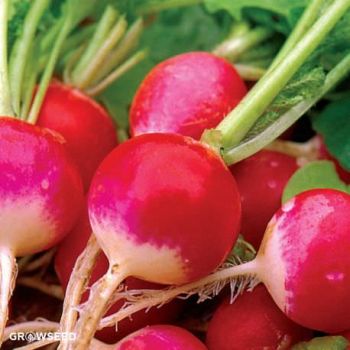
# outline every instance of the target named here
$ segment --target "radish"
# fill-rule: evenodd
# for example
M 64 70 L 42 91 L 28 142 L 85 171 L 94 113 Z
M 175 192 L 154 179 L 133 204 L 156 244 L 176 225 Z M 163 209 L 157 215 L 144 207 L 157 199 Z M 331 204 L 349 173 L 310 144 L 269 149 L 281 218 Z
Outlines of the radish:
M 206 341 L 209 350 L 239 350 L 243 349 L 247 350 L 260 349 L 289 349 L 295 343 L 312 338 L 312 331 L 301 327 L 290 320 L 281 312 L 273 301 L 268 292 L 264 286 L 258 286 L 251 292 L 246 292 L 241 296 L 232 304 L 230 302 L 230 297 L 226 297 L 215 312 L 209 324 Z
M 85 191 L 87 191 L 92 177 L 99 164 L 102 160 L 117 144 L 116 128 L 111 118 L 102 106 L 101 106 L 91 98 L 77 89 L 68 85 L 55 81 L 50 84 L 47 90 L 37 121 L 37 125 L 49 128 L 58 132 L 65 138 L 68 151 L 72 156 L 80 171 L 81 176 L 83 180 Z
M 298 168 L 295 158 L 289 156 L 278 152 L 263 150 L 248 158 L 230 167 L 230 169 L 236 180 L 241 197 L 242 205 L 242 219 L 241 232 L 246 240 L 256 248 L 260 245 L 265 229 L 269 221 L 281 204 L 281 199 L 284 188 L 289 179 Z
M 115 327 L 106 328 L 96 333 L 96 338 L 108 343 L 113 343 L 133 332 L 143 327 L 148 325 L 173 321 L 177 318 L 182 308 L 182 303 L 178 300 L 176 300 L 158 309 L 150 309 L 147 313 L 142 311 L 133 315 L 132 319 L 124 319 L 118 326 L 118 331 L 116 332 Z M 60 243 L 55 258 L 55 270 L 64 289 L 66 289 L 72 271 L 76 260 L 79 254 L 83 251 L 92 232 L 88 219 L 87 210 L 85 210 L 74 230 Z M 95 264 L 89 283 L 91 285 L 106 273 L 108 269 L 108 261 L 104 254 L 101 254 Z M 130 277 L 125 280 L 125 286 L 128 290 L 143 289 L 160 289 L 159 285 L 147 282 Z M 123 305 L 126 300 L 119 300 L 113 304 L 106 314 L 107 315 L 117 312 Z M 89 297 L 87 291 L 82 299 L 85 300 Z
M 160 350 L 206 350 L 206 346 L 197 339 L 197 338 L 187 331 L 179 327 L 167 325 L 157 325 L 144 328 L 132 334 L 124 339 L 114 346 L 111 346 L 105 349 L 122 350 L 141 350 L 145 349 Z
M 350 329 L 350 301 L 348 297 L 350 290 L 349 276 L 350 272 L 350 261 L 348 250 L 350 235 L 350 194 L 330 189 L 315 189 L 301 193 L 283 205 L 281 209 L 275 214 L 268 225 L 262 243 L 255 259 L 249 262 L 236 266 L 223 269 L 198 281 L 182 286 L 141 297 L 123 310 L 101 322 L 100 327 L 113 324 L 139 310 L 164 303 L 181 294 L 192 294 L 196 291 L 207 292 L 214 292 L 227 280 L 231 281 L 243 276 L 254 276 L 264 283 L 272 297 L 281 310 L 293 321 L 307 328 L 318 330 L 329 333 L 336 333 Z
M 204 276 L 218 267 L 225 259 L 237 238 L 240 218 L 240 199 L 234 179 L 220 158 L 209 148 L 189 138 L 172 134 L 148 134 L 133 138 L 117 147 L 101 164 L 95 175 L 90 189 L 88 207 L 91 225 L 98 241 L 107 257 L 110 265 L 107 274 L 92 287 L 89 300 L 81 313 L 76 327 L 77 339 L 73 347 L 77 349 L 86 349 L 95 331 L 98 321 L 105 312 L 107 304 L 118 285 L 129 275 L 148 281 L 163 284 L 182 284 Z M 205 254 L 205 259 L 200 255 Z
M 0 191 L 1 195 L 0 204 L 0 223 L 4 233 L 0 237 L 0 267 L 1 271 L 0 324 L 1 335 L 7 319 L 7 312 L 8 300 L 11 296 L 16 272 L 16 263 L 14 257 L 32 254 L 52 247 L 64 237 L 72 228 L 79 214 L 83 201 L 81 180 L 74 165 L 67 156 L 63 139 L 49 131 L 12 118 L 0 117 L 0 180 Z
M 133 136 L 145 133 L 160 132 L 168 132 L 177 133 L 199 139 L 205 129 L 213 128 L 221 121 L 226 114 L 236 106 L 246 93 L 246 86 L 232 65 L 223 59 L 207 52 L 191 52 L 178 55 L 166 60 L 154 67 L 141 84 L 134 98 L 130 112 L 130 131 Z

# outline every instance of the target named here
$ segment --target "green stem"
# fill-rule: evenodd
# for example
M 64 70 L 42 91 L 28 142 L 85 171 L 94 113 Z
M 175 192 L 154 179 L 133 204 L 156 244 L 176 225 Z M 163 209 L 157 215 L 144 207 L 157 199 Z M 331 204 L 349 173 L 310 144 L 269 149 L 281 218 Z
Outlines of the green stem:
M 273 39 L 275 40 L 265 42 L 264 44 L 256 47 L 254 47 L 254 50 L 250 50 L 242 54 L 239 59 L 240 62 L 245 62 L 254 60 L 265 59 L 269 58 L 272 62 L 272 60 L 276 55 L 281 46 L 281 42 L 279 38 Z
M 223 158 L 228 165 L 238 162 L 254 154 L 269 144 L 278 137 L 292 125 L 302 116 L 327 93 L 333 89 L 336 85 L 348 75 L 350 74 L 350 54 L 349 54 L 328 73 L 323 87 L 318 95 L 312 99 L 301 102 L 292 108 L 283 115 L 274 123 L 254 138 L 228 151 L 223 153 Z
M 150 1 L 146 4 L 144 5 L 138 6 L 136 12 L 140 15 L 144 15 L 158 12 L 169 9 L 174 8 L 189 6 L 200 4 L 204 1 L 202 0 L 164 0 L 158 1 L 160 0 L 156 0 L 154 1 Z
M 25 69 L 26 64 L 29 56 L 36 32 L 38 23 L 49 3 L 49 0 L 35 0 L 28 13 L 24 21 L 22 35 L 18 40 L 13 49 L 11 55 L 9 69 L 9 75 L 11 83 L 11 90 L 12 104 L 16 114 L 19 115 L 20 109 L 22 86 Z
M 94 83 L 97 83 L 112 71 L 116 66 L 122 62 L 137 45 L 143 29 L 143 21 L 141 17 L 134 22 L 121 41 L 114 50 L 104 62 L 94 80 Z
M 222 43 L 213 50 L 213 53 L 219 56 L 227 58 L 233 61 L 237 61 L 242 54 L 251 48 L 264 41 L 270 38 L 274 33 L 273 31 L 267 28 L 263 27 L 258 27 L 241 36 L 236 36 L 223 41 Z
M 69 17 L 67 17 L 62 24 L 61 30 L 58 36 L 46 66 L 45 70 L 41 79 L 40 84 L 27 119 L 28 122 L 34 124 L 36 123 L 41 106 L 47 89 L 49 84 L 58 58 L 60 53 L 61 48 L 68 34 L 71 29 L 71 21 Z
M 83 71 L 81 71 L 81 75 L 73 80 L 74 85 L 81 90 L 86 89 L 95 78 L 98 71 L 105 60 L 111 52 L 118 42 L 123 36 L 125 32 L 127 27 L 127 23 L 124 17 L 121 17 L 111 31 L 109 35 L 105 40 L 99 51 Z
M 8 0 L 0 0 L 0 115 L 5 116 L 13 116 L 14 114 L 11 103 L 11 98 L 9 81 L 8 76 L 7 48 L 8 10 Z
M 302 16 L 284 44 L 282 48 L 275 58 L 270 68 L 270 70 L 274 68 L 283 60 L 302 38 L 306 32 L 310 29 L 312 25 L 316 20 L 319 15 L 322 8 L 324 4 L 324 0 L 312 0 L 311 4 L 307 7 Z
M 109 86 L 115 81 L 132 68 L 143 60 L 144 60 L 148 53 L 144 50 L 136 53 L 128 59 L 128 60 L 118 67 L 112 72 L 104 79 L 95 86 L 91 88 L 86 90 L 86 93 L 91 96 L 95 96 L 100 94 L 101 93 Z
M 101 47 L 103 43 L 108 35 L 118 16 L 118 13 L 113 7 L 109 6 L 105 9 L 103 16 L 99 22 L 96 30 L 87 48 L 84 52 L 78 63 L 73 71 L 71 75 L 73 81 L 79 80 L 79 78 L 88 66 L 95 55 Z
M 222 145 L 226 148 L 230 148 L 238 144 L 272 101 L 309 56 L 311 54 L 344 14 L 350 6 L 350 0 L 335 0 L 329 7 L 326 12 L 312 27 L 283 61 L 273 70 L 262 78 L 234 110 L 230 112 L 226 118 L 220 123 L 216 129 L 222 133 Z
M 256 81 L 258 80 L 265 74 L 266 70 L 262 68 L 254 66 L 247 64 L 236 63 L 234 66 L 238 72 L 241 78 L 245 80 L 252 81 Z

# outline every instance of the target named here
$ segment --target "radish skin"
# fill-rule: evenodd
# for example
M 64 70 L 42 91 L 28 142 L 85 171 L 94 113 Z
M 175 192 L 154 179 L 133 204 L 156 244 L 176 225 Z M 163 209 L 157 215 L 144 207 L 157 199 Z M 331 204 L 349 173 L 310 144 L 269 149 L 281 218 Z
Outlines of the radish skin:
M 117 139 L 116 128 L 111 118 L 103 107 L 87 95 L 75 88 L 54 80 L 48 87 L 37 121 L 37 125 L 54 130 L 62 135 L 66 141 L 66 147 L 78 166 L 84 185 L 85 191 L 87 191 L 94 173 L 100 163 L 103 159 L 117 144 Z
M 141 84 L 133 100 L 130 112 L 130 127 L 131 135 L 134 136 L 146 133 L 163 132 L 177 133 L 186 136 L 190 136 L 198 140 L 206 129 L 214 128 L 240 101 L 247 92 L 245 85 L 233 66 L 225 60 L 207 52 L 191 52 L 178 55 L 162 62 L 153 68 Z
M 234 180 L 224 163 L 211 149 L 189 138 L 171 134 L 146 134 L 132 139 L 118 146 L 101 164 L 95 175 L 90 189 L 88 207 L 91 225 L 101 247 L 108 258 L 110 266 L 107 274 L 92 287 L 89 300 L 83 309 L 76 327 L 77 339 L 72 349 L 85 349 L 90 342 L 100 318 L 106 310 L 106 305 L 120 281 L 130 276 L 161 284 L 180 284 L 195 280 L 206 275 L 215 269 L 225 260 L 237 238 L 241 211 L 238 191 Z M 206 254 L 206 259 L 201 259 L 200 252 Z
M 83 193 L 81 180 L 74 165 L 67 155 L 63 139 L 49 131 L 12 118 L 0 117 L 0 225 L 2 229 L 0 236 L 0 261 L 1 281 L 0 304 L 1 313 L 0 318 L 0 335 L 1 337 L 7 320 L 7 313 L 8 301 L 11 296 L 17 271 L 15 257 L 36 253 L 50 248 L 59 242 L 72 228 L 79 215 L 83 201 Z

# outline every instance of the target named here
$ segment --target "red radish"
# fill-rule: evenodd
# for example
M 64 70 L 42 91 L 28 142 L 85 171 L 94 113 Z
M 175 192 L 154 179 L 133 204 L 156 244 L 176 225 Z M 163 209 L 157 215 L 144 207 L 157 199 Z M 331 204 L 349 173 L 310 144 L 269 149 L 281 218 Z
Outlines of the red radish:
M 232 65 L 225 60 L 209 53 L 203 52 L 192 52 L 179 55 L 166 60 L 154 67 L 141 84 L 134 98 L 130 113 L 130 128 L 132 136 L 155 132 L 166 132 L 177 133 L 199 139 L 205 129 L 214 128 L 241 100 L 247 91 L 243 81 Z
M 106 304 L 121 281 L 130 276 L 161 284 L 182 284 L 204 276 L 215 269 L 225 260 L 237 238 L 240 218 L 240 200 L 235 181 L 220 157 L 209 148 L 196 141 L 179 135 L 169 134 L 147 134 L 132 139 L 122 144 L 107 156 L 96 172 L 90 190 L 88 207 L 91 225 L 98 241 L 109 261 L 110 266 L 106 275 L 92 288 L 88 303 L 81 314 L 77 326 L 77 334 L 76 349 L 86 349 L 97 326 L 98 319 L 104 314 Z
M 246 292 L 233 303 L 230 303 L 230 297 L 225 298 L 218 308 L 209 324 L 206 341 L 209 350 L 239 350 L 243 349 L 247 350 L 264 349 L 288 349 L 295 343 L 312 338 L 312 331 L 301 327 L 290 320 L 281 312 L 272 299 L 265 287 L 260 285 L 251 292 Z
M 116 128 L 111 118 L 101 106 L 91 98 L 79 90 L 54 80 L 48 87 L 37 121 L 37 125 L 49 128 L 58 132 L 66 139 L 68 150 L 74 159 L 80 171 L 83 181 L 85 190 L 87 191 L 93 175 L 98 166 L 102 160 L 117 144 Z
M 256 248 L 260 245 L 264 232 L 269 221 L 273 215 L 281 205 L 281 199 L 284 188 L 289 179 L 298 168 L 296 159 L 287 155 L 278 152 L 263 150 L 248 158 L 230 167 L 232 173 L 236 179 L 242 203 L 242 219 L 241 232 L 246 240 Z
M 75 167 L 67 155 L 63 139 L 50 131 L 12 118 L 0 117 L 0 126 L 0 224 L 3 233 L 0 237 L 0 260 L 1 278 L 0 321 L 1 333 L 7 318 L 7 304 L 12 291 L 12 286 L 16 273 L 16 263 L 14 257 L 32 254 L 52 247 L 64 237 L 72 228 L 80 212 L 83 201 L 82 183 Z
M 244 276 L 255 276 L 264 283 L 279 308 L 293 321 L 305 327 L 330 333 L 337 333 L 350 329 L 350 300 L 348 296 L 350 292 L 350 256 L 347 249 L 350 244 L 350 194 L 331 189 L 315 189 L 301 193 L 283 205 L 271 220 L 266 230 L 261 246 L 255 259 L 249 262 L 232 267 L 223 269 L 198 281 L 169 290 L 156 293 L 146 302 L 142 300 L 101 323 L 102 326 L 110 325 L 142 309 L 161 304 L 170 300 L 180 294 L 211 288 L 225 281 Z
M 139 329 L 148 325 L 170 322 L 176 319 L 182 308 L 180 300 L 175 300 L 174 302 L 167 304 L 160 308 L 153 308 L 147 312 L 142 311 L 133 315 L 132 319 L 126 319 L 118 324 L 118 331 L 116 332 L 115 327 L 108 327 L 96 333 L 96 338 L 108 343 L 114 343 L 131 333 Z M 78 256 L 84 249 L 92 231 L 89 223 L 87 209 L 81 217 L 77 225 L 71 233 L 65 237 L 59 246 L 55 258 L 55 270 L 64 289 L 66 289 L 73 268 Z M 90 285 L 95 282 L 107 272 L 108 268 L 108 260 L 102 253 L 96 262 L 90 281 Z M 127 290 L 144 289 L 157 289 L 161 286 L 130 277 L 126 279 L 125 283 Z M 107 315 L 117 312 L 124 304 L 125 300 L 119 300 L 108 310 Z M 86 301 L 89 293 L 85 293 L 82 301 Z
M 124 339 L 114 346 L 107 349 L 122 350 L 142 350 L 146 349 L 159 350 L 207 350 L 206 346 L 202 343 L 194 336 L 186 330 L 179 327 L 168 325 L 157 325 L 144 328 L 132 334 Z

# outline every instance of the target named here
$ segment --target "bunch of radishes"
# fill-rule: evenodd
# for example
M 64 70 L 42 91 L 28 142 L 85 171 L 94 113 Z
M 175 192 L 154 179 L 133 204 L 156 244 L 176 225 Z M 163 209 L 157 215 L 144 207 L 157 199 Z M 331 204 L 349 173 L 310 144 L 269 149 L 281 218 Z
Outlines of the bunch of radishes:
M 299 194 L 281 206 L 283 188 L 299 166 L 295 157 L 270 150 L 263 150 L 232 166 L 221 153 L 241 140 L 255 117 L 233 119 L 237 110 L 248 115 L 249 103 L 259 96 L 271 101 L 275 98 L 269 89 L 265 96 L 259 92 L 274 84 L 271 77 L 277 74 L 278 68 L 268 72 L 263 89 L 258 85 L 248 93 L 244 82 L 230 63 L 214 54 L 199 52 L 185 53 L 164 61 L 151 70 L 138 89 L 130 109 L 130 140 L 117 146 L 115 125 L 105 109 L 85 93 L 65 83 L 54 81 L 48 86 L 49 78 L 37 87 L 27 122 L 37 121 L 37 126 L 11 117 L 15 108 L 7 75 L 6 40 L 0 40 L 2 57 L 0 140 L 0 219 L 3 229 L 0 242 L 0 329 L 2 334 L 7 320 L 7 305 L 13 290 L 16 273 L 15 257 L 36 253 L 54 246 L 66 235 L 56 254 L 55 269 L 66 292 L 60 324 L 23 324 L 23 330 L 42 329 L 76 333 L 75 341 L 63 336 L 59 349 L 214 349 L 289 349 L 295 342 L 311 339 L 313 330 L 336 334 L 350 330 L 350 260 L 347 247 L 350 242 L 350 194 L 331 189 L 313 189 Z M 98 91 L 121 72 L 113 68 L 128 57 L 139 31 L 139 20 L 127 34 L 124 19 L 107 7 L 89 46 L 83 45 L 69 59 L 68 81 L 87 91 Z M 238 291 L 262 281 L 264 285 L 237 297 L 233 305 L 226 295 L 209 323 L 206 345 L 182 328 L 161 323 L 170 323 L 181 310 L 183 303 L 175 302 L 152 312 L 152 316 L 137 313 L 133 322 L 124 320 L 138 311 L 165 304 L 180 295 L 186 296 L 198 293 L 204 297 L 219 293 L 228 281 L 238 284 Z M 227 261 L 240 233 L 259 250 L 254 260 L 233 266 Z M 323 17 L 323 38 L 350 7 L 350 1 L 335 1 L 328 17 Z M 293 53 L 296 67 L 313 51 L 300 45 Z M 0 5 L 2 35 L 6 37 L 7 0 Z M 118 324 L 121 320 L 121 332 L 96 333 L 97 329 Z M 97 337 L 110 343 L 119 340 L 116 345 L 106 345 L 92 337 Z M 10 331 L 21 329 L 19 325 L 5 331 L 5 340 Z M 97 58 L 90 63 L 94 49 L 98 50 Z M 101 43 L 101 38 L 109 33 L 109 40 Z M 122 72 L 128 68 L 130 61 L 126 60 Z M 284 76 L 281 86 L 289 80 Z

